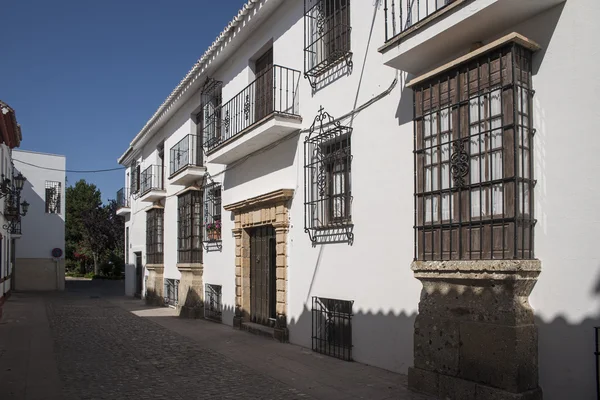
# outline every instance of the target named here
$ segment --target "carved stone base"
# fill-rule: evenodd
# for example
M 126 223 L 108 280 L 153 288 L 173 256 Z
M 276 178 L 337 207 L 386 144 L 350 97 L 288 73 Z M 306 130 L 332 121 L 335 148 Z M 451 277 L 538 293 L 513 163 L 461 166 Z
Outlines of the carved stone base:
M 203 268 L 202 264 L 177 264 L 177 267 L 181 273 L 181 277 L 179 285 L 179 291 L 178 295 L 179 301 L 178 311 L 181 318 L 204 318 L 204 308 L 203 301 L 204 297 L 203 282 Z
M 528 298 L 536 282 L 542 266 L 538 260 L 485 260 L 479 261 L 415 262 L 411 265 L 415 275 L 423 284 L 414 334 L 414 367 L 409 372 L 409 385 L 412 389 L 429 393 L 445 399 L 467 400 L 526 399 L 543 399 L 538 384 L 537 331 Z
M 163 306 L 164 304 L 163 290 L 164 286 L 163 278 L 164 270 L 164 264 L 147 264 L 146 268 L 149 272 L 147 283 L 145 300 L 146 304 L 156 306 Z

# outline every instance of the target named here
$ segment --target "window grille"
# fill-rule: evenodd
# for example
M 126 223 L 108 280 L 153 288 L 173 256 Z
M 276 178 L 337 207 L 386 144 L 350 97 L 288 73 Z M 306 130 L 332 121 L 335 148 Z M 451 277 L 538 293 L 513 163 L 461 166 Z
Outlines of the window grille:
M 353 301 L 333 299 L 317 297 L 312 297 L 312 350 L 322 354 L 328 355 L 348 361 L 352 361 L 352 311 Z
M 343 126 L 321 108 L 313 123 L 305 140 L 304 147 L 305 162 L 304 166 L 305 176 L 305 230 L 309 235 L 313 243 L 334 242 L 347 242 L 351 244 L 353 240 L 351 210 L 352 197 L 351 184 L 351 164 L 352 160 L 351 145 L 351 138 L 352 128 Z
M 213 182 L 204 187 L 204 242 L 215 242 L 221 240 L 221 184 Z
M 352 68 L 350 0 L 304 0 L 304 52 L 305 76 L 309 81 L 312 87 L 316 87 L 316 78 L 345 60 L 347 67 Z
M 146 228 L 147 233 L 146 242 L 146 260 L 147 264 L 163 264 L 163 244 L 164 232 L 163 228 L 164 214 L 164 208 L 153 208 L 147 211 Z
M 61 182 L 51 181 L 45 181 L 45 212 L 52 214 L 60 214 L 61 208 Z
M 205 318 L 221 322 L 222 318 L 222 304 L 221 300 L 222 298 L 220 285 L 206 284 L 205 296 L 204 307 L 204 314 Z
M 164 295 L 165 305 L 175 307 L 178 305 L 178 296 L 179 280 L 173 279 L 164 279 Z
M 136 161 L 134 161 L 131 166 L 130 183 L 131 188 L 130 190 L 131 194 L 136 194 L 139 192 L 140 188 L 140 177 L 141 169 L 139 163 L 138 165 Z
M 531 156 L 534 132 L 532 124 L 531 52 L 515 43 L 495 50 L 424 82 L 414 87 L 415 175 L 415 260 L 489 259 L 528 259 L 534 257 L 533 238 L 533 189 L 535 184 Z
M 178 197 L 178 263 L 202 263 L 202 246 L 201 241 L 202 239 L 201 230 L 202 225 L 201 220 L 201 205 L 202 207 L 201 192 L 198 190 L 191 190 Z
M 222 90 L 222 82 L 208 77 L 201 91 L 201 110 L 197 117 L 198 127 L 201 133 L 202 140 L 206 149 L 215 148 L 222 140 L 221 129 L 229 130 L 229 124 L 221 120 Z

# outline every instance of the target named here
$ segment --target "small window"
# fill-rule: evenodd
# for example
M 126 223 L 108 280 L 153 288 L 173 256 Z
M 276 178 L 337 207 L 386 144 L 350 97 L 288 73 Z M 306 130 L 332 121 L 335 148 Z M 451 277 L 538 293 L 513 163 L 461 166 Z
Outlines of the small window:
M 197 190 L 191 190 L 178 197 L 178 263 L 202 263 L 202 232 L 201 209 L 202 205 L 201 192 Z
M 146 260 L 147 264 L 163 264 L 164 256 L 164 232 L 163 228 L 164 222 L 164 208 L 153 208 L 147 211 L 146 231 Z
M 45 181 L 45 212 L 51 214 L 60 214 L 61 208 L 61 182 L 51 181 Z
M 215 242 L 221 240 L 221 183 L 212 183 L 205 186 L 204 191 L 204 242 Z
M 164 279 L 164 298 L 166 306 L 176 307 L 178 304 L 178 293 L 179 285 L 180 281 L 175 279 Z
M 205 318 L 221 322 L 222 318 L 221 285 L 206 284 L 206 288 L 204 306 L 204 314 Z
M 352 313 L 353 301 L 342 300 L 318 297 L 312 297 L 312 350 L 319 353 L 342 359 L 348 361 L 352 361 Z

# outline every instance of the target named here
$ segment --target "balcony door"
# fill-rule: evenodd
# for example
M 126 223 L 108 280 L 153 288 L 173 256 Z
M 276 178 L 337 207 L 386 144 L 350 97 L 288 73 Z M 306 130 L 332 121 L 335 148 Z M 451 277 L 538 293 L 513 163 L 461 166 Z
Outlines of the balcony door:
M 255 122 L 260 120 L 273 112 L 273 52 L 271 47 L 266 53 L 256 60 L 255 67 L 256 84 L 255 85 Z

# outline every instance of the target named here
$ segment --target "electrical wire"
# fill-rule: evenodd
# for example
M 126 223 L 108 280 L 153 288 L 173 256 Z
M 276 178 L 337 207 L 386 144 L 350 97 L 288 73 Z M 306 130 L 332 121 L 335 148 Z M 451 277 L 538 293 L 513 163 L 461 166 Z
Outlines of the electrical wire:
M 126 169 L 128 167 L 120 167 L 108 169 L 90 170 L 75 170 L 61 169 L 46 167 L 30 163 L 17 159 L 13 159 L 13 160 L 21 163 L 27 165 L 41 169 L 61 172 L 72 173 L 97 173 L 108 172 Z

